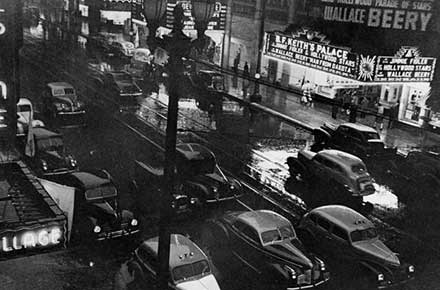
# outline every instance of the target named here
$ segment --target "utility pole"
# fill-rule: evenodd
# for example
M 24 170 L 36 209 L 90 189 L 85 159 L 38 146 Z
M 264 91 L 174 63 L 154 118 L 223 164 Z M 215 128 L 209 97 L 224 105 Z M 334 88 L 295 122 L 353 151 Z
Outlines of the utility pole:
M 256 80 L 253 94 L 251 97 L 251 101 L 256 100 L 260 100 L 261 96 L 259 93 L 259 85 L 258 81 L 260 77 L 261 69 L 261 61 L 264 42 L 264 36 L 265 18 L 266 0 L 258 0 L 256 5 L 255 20 L 258 29 L 257 40 L 257 48 L 258 50 L 256 63 L 255 76 Z

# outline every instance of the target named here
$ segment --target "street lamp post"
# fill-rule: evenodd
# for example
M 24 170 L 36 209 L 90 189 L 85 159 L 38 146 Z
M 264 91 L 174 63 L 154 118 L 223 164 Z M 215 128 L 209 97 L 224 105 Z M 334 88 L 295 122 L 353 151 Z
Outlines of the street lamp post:
M 261 67 L 261 61 L 264 42 L 264 34 L 265 18 L 265 14 L 266 0 L 257 1 L 256 15 L 258 27 L 258 38 L 257 36 L 258 41 L 257 46 L 258 44 L 258 49 L 256 65 L 256 71 L 255 76 L 256 80 L 255 82 L 254 91 L 250 98 L 251 98 L 251 101 L 261 101 L 262 97 L 260 94 L 258 80 L 259 82 Z
M 184 68 L 182 58 L 188 56 L 190 51 L 190 39 L 182 33 L 183 28 L 184 12 L 181 4 L 177 4 L 174 9 L 173 13 L 174 17 L 174 24 L 172 32 L 164 37 L 161 42 L 168 53 L 169 57 L 167 68 L 169 73 L 168 92 L 169 95 L 165 144 L 165 154 L 164 175 L 160 201 L 159 242 L 158 248 L 159 268 L 159 278 L 158 289 L 167 289 L 169 278 L 170 238 L 170 232 L 169 223 L 171 216 L 171 198 L 173 190 L 175 161 L 176 157 L 177 124 L 178 114 L 178 102 L 180 87 L 185 82 L 183 72 Z M 167 0 L 144 0 L 144 12 L 150 28 L 149 40 L 152 40 L 162 18 L 166 8 Z M 200 19 L 206 21 L 211 15 L 205 14 L 205 19 Z
M 197 36 L 196 45 L 198 49 L 202 52 L 205 45 L 206 39 L 205 32 L 207 29 L 210 17 L 212 16 L 215 10 L 215 4 L 216 6 L 215 0 L 193 0 L 192 3 L 192 12 L 195 19 L 195 28 L 197 31 Z

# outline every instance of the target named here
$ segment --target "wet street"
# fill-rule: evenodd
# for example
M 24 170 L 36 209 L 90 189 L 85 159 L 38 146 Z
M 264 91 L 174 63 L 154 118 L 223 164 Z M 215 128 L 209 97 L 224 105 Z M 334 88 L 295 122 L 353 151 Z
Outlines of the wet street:
M 127 60 L 103 57 L 98 51 L 91 52 L 82 47 L 71 49 L 71 43 L 57 39 L 44 41 L 38 33 L 26 31 L 24 45 L 21 54 L 22 84 L 22 96 L 31 100 L 37 111 L 36 118 L 43 120 L 47 127 L 62 133 L 67 151 L 77 158 L 80 169 L 103 168 L 110 172 L 119 190 L 121 204 L 140 216 L 141 240 L 156 236 L 158 229 L 158 205 L 145 202 L 147 197 L 140 195 L 133 187 L 135 160 L 160 165 L 163 153 L 168 98 L 165 86 L 160 85 L 158 94 L 145 93 L 137 98 L 138 108 L 120 109 L 113 99 L 94 82 L 94 77 L 100 73 L 96 62 L 109 66 L 116 70 L 123 68 Z M 214 152 L 220 167 L 245 184 L 245 195 L 238 200 L 211 206 L 192 218 L 176 222 L 172 226 L 174 231 L 188 235 L 203 248 L 209 248 L 201 233 L 206 221 L 221 215 L 228 210 L 271 209 L 283 214 L 296 226 L 306 209 L 304 202 L 313 192 L 308 185 L 298 183 L 287 193 L 283 187 L 290 173 L 285 162 L 288 156 L 296 156 L 299 150 L 310 147 L 313 141 L 312 132 L 263 110 L 258 111 L 246 103 L 233 98 L 223 100 L 216 109 L 214 116 L 202 109 L 196 95 L 189 91 L 188 95 L 179 97 L 178 142 L 195 142 L 203 144 Z M 440 242 L 437 201 L 422 196 L 424 185 L 415 180 L 405 180 L 378 170 L 371 173 L 375 179 L 376 193 L 363 200 L 373 203 L 375 209 L 369 216 L 378 228 L 381 240 L 385 241 L 393 251 L 400 253 L 400 258 L 414 264 L 417 270 L 416 279 L 398 289 L 436 289 L 440 287 Z M 0 289 L 29 289 L 32 282 L 32 289 L 113 289 L 120 265 L 129 258 L 135 245 L 116 242 L 69 246 L 63 251 L 0 262 Z M 72 84 L 87 105 L 86 124 L 81 127 L 65 127 L 63 123 L 44 114 L 42 97 L 45 84 L 55 81 L 65 81 Z M 231 263 L 213 259 L 214 273 L 223 290 L 253 289 L 267 290 L 267 285 L 261 285 L 255 273 L 243 270 L 237 260 Z M 351 281 L 342 270 L 331 273 L 332 280 L 321 289 L 357 289 L 357 281 Z M 279 105 L 284 103 L 282 94 L 277 93 L 272 102 Z M 37 283 L 34 278 L 20 279 L 29 276 L 38 276 Z

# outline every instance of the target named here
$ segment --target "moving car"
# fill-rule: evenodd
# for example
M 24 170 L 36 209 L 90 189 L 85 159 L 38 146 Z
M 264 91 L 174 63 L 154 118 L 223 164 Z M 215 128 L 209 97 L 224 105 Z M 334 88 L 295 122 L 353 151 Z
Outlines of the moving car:
M 267 210 L 254 210 L 256 211 L 233 212 L 226 213 L 223 217 L 209 222 L 207 229 L 202 234 L 202 239 L 207 243 L 207 247 L 215 258 L 221 255 L 221 259 L 225 259 L 228 266 L 231 262 L 230 258 L 236 258 L 246 268 L 257 275 L 263 282 L 280 289 L 304 289 L 316 287 L 328 281 L 330 276 L 325 263 L 314 255 L 307 252 L 298 238 L 292 225 L 287 219 L 277 213 Z M 232 256 L 228 255 L 227 252 L 231 252 Z
M 81 125 L 85 124 L 85 104 L 79 99 L 73 86 L 66 82 L 52 82 L 48 83 L 43 94 L 43 104 L 45 113 L 52 118 L 67 122 L 71 125 Z
M 374 157 L 391 157 L 396 153 L 396 149 L 392 148 L 386 148 L 384 143 L 380 138 L 380 136 L 375 129 L 365 125 L 354 123 L 345 123 L 335 127 L 327 123 L 320 128 L 314 131 L 315 139 L 317 141 L 315 145 L 316 151 L 326 148 L 336 149 L 350 153 L 364 159 Z
M 373 223 L 357 212 L 347 207 L 338 205 L 329 205 L 316 208 L 305 214 L 298 227 L 298 233 L 306 245 L 310 246 L 311 250 L 315 251 L 323 256 L 328 258 L 327 261 L 332 261 L 337 265 L 342 266 L 344 275 L 348 277 L 353 277 L 353 280 L 357 280 L 357 284 L 367 288 L 372 287 L 383 288 L 410 280 L 414 277 L 415 269 L 413 265 L 405 264 L 400 261 L 397 254 L 390 250 L 379 238 Z
M 207 257 L 199 247 L 188 238 L 180 234 L 171 234 L 169 269 L 170 274 L 169 289 L 187 290 L 192 289 L 221 290 L 212 272 L 210 262 Z M 151 287 L 157 285 L 158 277 L 158 237 L 154 237 L 143 242 L 134 252 L 133 259 L 128 263 L 128 267 L 134 269 L 136 283 L 137 282 L 143 286 Z
M 38 176 L 48 177 L 52 175 L 69 173 L 78 170 L 78 165 L 76 159 L 65 150 L 62 135 L 42 127 L 33 128 L 33 144 L 35 151 L 33 156 L 29 156 L 25 155 L 25 160 Z M 25 152 L 26 140 L 22 140 L 19 145 L 24 153 Z
M 30 120 L 32 120 L 32 126 L 35 127 L 44 127 L 44 123 L 40 120 L 35 120 L 34 117 L 34 111 L 33 106 L 29 99 L 25 98 L 20 98 L 17 104 L 17 136 L 24 136 L 27 132 Z
M 174 194 L 188 197 L 189 204 L 193 210 L 206 203 L 215 203 L 235 199 L 243 194 L 241 183 L 232 177 L 226 175 L 218 165 L 214 153 L 207 148 L 197 143 L 181 143 L 176 146 L 177 155 L 176 158 L 175 182 L 174 186 L 175 190 Z M 163 168 L 150 165 L 137 161 L 139 170 L 136 179 L 139 186 L 143 182 L 143 187 L 160 189 L 162 185 L 163 173 Z M 141 181 L 146 179 L 146 183 Z
M 114 55 L 115 56 L 119 57 L 123 56 L 128 57 L 134 56 L 133 55 L 135 48 L 133 43 L 128 41 L 118 40 L 114 40 L 109 44 L 110 46 L 110 50 Z
M 132 212 L 125 209 L 121 209 L 118 200 L 118 191 L 109 173 L 104 170 L 90 170 L 86 171 L 76 172 L 57 177 L 55 181 L 62 184 L 75 188 L 75 199 L 73 225 L 73 239 L 79 240 L 84 238 L 90 240 L 105 240 L 132 236 L 139 233 L 139 223 Z
M 103 79 L 101 84 L 104 90 L 119 106 L 126 107 L 137 106 L 137 102 L 136 98 L 142 95 L 142 91 L 139 87 L 134 81 L 132 76 L 128 73 L 124 71 L 112 71 L 104 74 Z
M 225 84 L 224 76 L 220 73 L 215 71 L 207 70 L 200 70 L 196 73 L 192 73 L 188 76 L 194 89 L 195 97 L 196 98 L 198 107 L 202 110 L 207 111 L 212 103 L 216 107 L 220 108 L 222 104 L 222 101 L 227 101 L 227 99 L 222 96 L 225 92 Z

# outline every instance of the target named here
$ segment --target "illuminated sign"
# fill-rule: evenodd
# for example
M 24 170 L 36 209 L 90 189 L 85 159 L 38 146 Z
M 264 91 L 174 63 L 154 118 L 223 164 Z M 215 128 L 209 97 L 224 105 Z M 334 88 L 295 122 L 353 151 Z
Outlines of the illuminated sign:
M 5 82 L 1 81 L 0 82 L 0 98 L 3 99 L 7 99 L 7 87 Z
M 357 54 L 351 53 L 348 48 L 338 47 L 318 42 L 303 40 L 298 38 L 277 33 L 266 33 L 266 43 L 264 51 L 266 55 L 302 65 L 331 73 L 345 77 L 352 78 L 356 78 L 357 76 L 358 59 Z
M 0 253 L 7 253 L 27 249 L 44 248 L 58 245 L 63 243 L 64 237 L 63 229 L 58 226 L 47 226 L 49 227 L 42 226 L 42 227 L 30 229 L 24 229 L 16 231 L 10 231 L 0 234 L 1 247 L 0 248 Z
M 167 3 L 166 22 L 166 28 L 173 29 L 174 16 L 173 14 L 174 8 L 177 4 L 181 4 L 183 8 L 185 17 L 184 24 L 184 30 L 194 30 L 195 24 L 195 20 L 192 14 L 192 8 L 191 1 L 177 1 L 174 3 Z M 226 14 L 227 6 L 220 3 L 221 2 L 216 2 L 214 12 L 212 16 L 209 21 L 207 29 L 210 30 L 224 30 L 226 21 Z
M 433 26 L 434 18 L 433 14 L 434 8 L 434 0 L 321 0 L 322 18 L 327 21 L 345 23 L 352 23 L 364 25 L 368 27 L 377 28 L 401 30 L 422 31 L 430 30 L 430 27 Z

